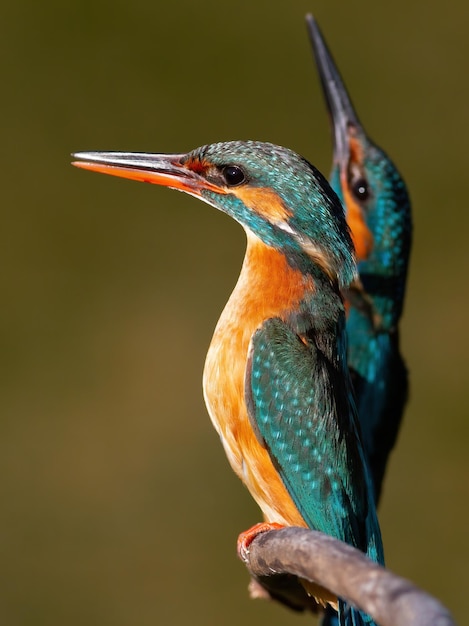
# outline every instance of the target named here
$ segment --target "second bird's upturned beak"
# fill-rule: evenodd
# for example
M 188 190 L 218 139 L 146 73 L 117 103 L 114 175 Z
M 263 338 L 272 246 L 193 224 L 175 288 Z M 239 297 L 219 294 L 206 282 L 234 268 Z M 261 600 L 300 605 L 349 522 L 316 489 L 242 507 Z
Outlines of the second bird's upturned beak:
M 209 181 L 195 170 L 187 166 L 187 154 L 162 154 L 119 152 L 79 152 L 72 155 L 77 160 L 72 163 L 74 166 L 92 171 L 173 188 L 199 197 L 202 191 L 206 190 L 223 193 L 222 189 Z
M 334 161 L 343 168 L 349 157 L 351 136 L 364 131 L 359 120 L 340 74 L 317 23 L 312 15 L 307 15 L 307 22 L 308 32 L 313 49 L 315 59 L 328 109 L 332 119 L 334 142 Z

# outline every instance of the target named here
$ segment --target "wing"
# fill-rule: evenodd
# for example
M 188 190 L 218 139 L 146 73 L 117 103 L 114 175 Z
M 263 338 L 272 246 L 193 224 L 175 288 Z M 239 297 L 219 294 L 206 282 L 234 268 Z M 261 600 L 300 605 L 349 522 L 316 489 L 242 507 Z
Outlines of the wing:
M 408 396 L 408 376 L 406 367 L 399 350 L 399 339 L 397 330 L 391 333 L 377 332 L 369 325 L 357 323 L 357 315 L 351 316 L 354 326 L 347 324 L 347 329 L 349 336 L 349 362 L 359 415 L 363 442 L 368 459 L 375 491 L 375 502 L 379 501 L 384 476 L 389 455 L 395 444 Z
M 267 448 L 274 464 L 298 509 L 308 526 L 334 536 L 365 551 L 370 546 L 367 528 L 368 507 L 370 494 L 363 464 L 363 459 L 354 419 L 354 411 L 349 394 L 347 376 L 338 363 L 333 363 L 316 344 L 312 334 L 298 335 L 281 319 L 273 318 L 266 321 L 252 338 L 246 379 L 246 398 L 251 421 L 261 443 Z

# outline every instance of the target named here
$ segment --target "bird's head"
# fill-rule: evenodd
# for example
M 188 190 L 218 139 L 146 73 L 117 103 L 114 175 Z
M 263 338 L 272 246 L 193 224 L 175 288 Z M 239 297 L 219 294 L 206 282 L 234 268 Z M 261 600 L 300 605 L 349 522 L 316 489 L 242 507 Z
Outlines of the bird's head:
M 325 98 L 331 118 L 334 142 L 334 154 L 331 184 L 343 202 L 354 241 L 358 261 L 366 261 L 378 273 L 397 276 L 406 270 L 410 248 L 411 228 L 410 202 L 405 184 L 397 169 L 388 156 L 369 139 L 355 111 L 343 81 L 317 24 L 312 16 L 308 16 L 308 28 Z
M 199 198 L 231 216 L 266 244 L 283 252 L 290 261 L 304 268 L 311 264 L 318 266 L 333 280 L 343 287 L 350 283 L 356 274 L 353 247 L 341 204 L 325 179 L 309 162 L 290 150 L 267 143 L 248 141 L 234 141 L 208 145 L 184 154 L 159 154 L 104 152 L 84 152 L 73 155 L 77 160 L 74 165 L 86 169 L 165 186 L 182 191 Z

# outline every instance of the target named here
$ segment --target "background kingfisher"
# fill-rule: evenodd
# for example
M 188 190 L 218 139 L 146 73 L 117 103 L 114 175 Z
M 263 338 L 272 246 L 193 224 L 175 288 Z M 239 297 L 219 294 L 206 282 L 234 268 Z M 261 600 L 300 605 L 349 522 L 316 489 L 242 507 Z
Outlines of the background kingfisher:
M 345 294 L 349 308 L 347 321 L 348 357 L 356 397 L 364 447 L 368 457 L 373 480 L 376 504 L 379 500 L 388 457 L 395 443 L 408 393 L 408 374 L 399 349 L 398 323 L 402 313 L 411 243 L 412 228 L 410 202 L 405 184 L 390 158 L 369 139 L 356 114 L 347 91 L 318 26 L 310 14 L 307 19 L 309 33 L 333 128 L 334 150 L 331 184 L 344 204 L 357 255 L 359 279 Z
M 239 280 L 220 318 L 209 349 L 204 372 L 204 395 L 211 419 L 220 436 L 231 465 L 259 505 L 266 521 L 240 536 L 241 552 L 258 532 L 280 525 L 306 526 L 325 532 L 365 551 L 375 562 L 383 563 L 383 551 L 369 475 L 357 429 L 357 421 L 346 360 L 345 314 L 340 291 L 356 277 L 353 246 L 340 202 L 321 174 L 303 158 L 287 149 L 260 142 L 226 142 L 202 147 L 186 154 L 169 155 L 95 152 L 75 154 L 81 168 L 166 186 L 186 192 L 227 213 L 243 226 L 247 235 L 247 249 Z M 370 617 L 338 600 L 338 611 L 343 624 L 373 624 Z M 330 593 L 316 586 L 312 591 L 320 602 L 336 602 Z

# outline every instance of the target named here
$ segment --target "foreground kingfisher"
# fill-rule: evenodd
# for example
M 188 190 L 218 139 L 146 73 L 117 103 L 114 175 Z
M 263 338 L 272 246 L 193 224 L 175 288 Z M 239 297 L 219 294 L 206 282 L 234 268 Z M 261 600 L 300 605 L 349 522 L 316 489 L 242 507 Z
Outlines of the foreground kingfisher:
M 356 276 L 353 246 L 340 202 L 321 174 L 307 161 L 290 150 L 266 143 L 241 141 L 212 144 L 185 154 L 166 155 L 139 153 L 88 152 L 75 154 L 77 167 L 131 179 L 158 184 L 189 193 L 233 217 L 246 229 L 248 247 L 239 279 L 218 323 L 207 356 L 204 374 L 204 395 L 211 419 L 220 436 L 231 466 L 260 506 L 266 522 L 240 535 L 239 548 L 242 554 L 257 533 L 281 526 L 300 526 L 320 530 L 362 550 L 373 560 L 383 564 L 382 544 L 369 476 L 357 428 L 357 420 L 346 359 L 345 313 L 340 293 Z M 338 600 L 339 616 L 343 625 L 373 624 L 372 618 Z M 317 585 L 312 592 L 319 601 L 337 603 L 337 599 Z
M 402 313 L 412 234 L 410 202 L 404 181 L 388 156 L 369 139 L 356 114 L 342 79 L 315 20 L 310 14 L 307 18 L 309 33 L 333 127 L 334 151 L 331 185 L 344 204 L 357 255 L 359 279 L 346 293 L 349 309 L 347 322 L 348 360 L 355 391 L 364 448 L 368 456 L 374 486 L 375 502 L 379 502 L 388 457 L 395 443 L 408 393 L 408 380 L 407 371 L 399 349 L 398 323 Z

